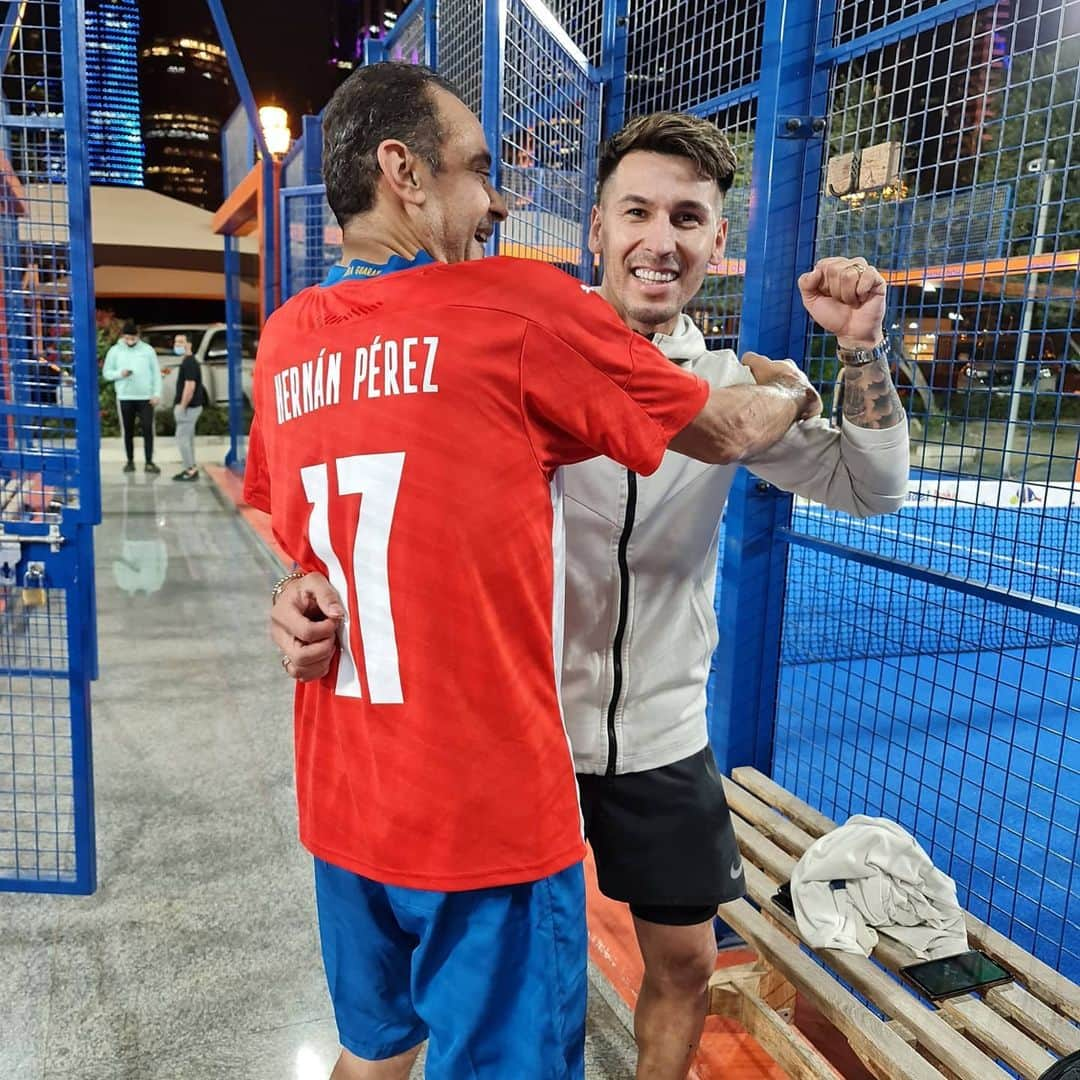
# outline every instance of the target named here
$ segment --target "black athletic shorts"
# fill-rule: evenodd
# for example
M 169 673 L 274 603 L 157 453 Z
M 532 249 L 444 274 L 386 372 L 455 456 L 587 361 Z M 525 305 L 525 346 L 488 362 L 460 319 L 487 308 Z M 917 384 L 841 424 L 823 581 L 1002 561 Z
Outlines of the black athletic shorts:
M 653 770 L 610 776 L 578 774 L 586 836 L 593 849 L 600 890 L 611 899 L 627 902 L 637 917 L 666 925 L 690 925 L 709 920 L 716 912 L 717 905 L 743 896 L 746 890 L 742 864 L 720 778 L 711 750 L 707 747 L 689 758 Z

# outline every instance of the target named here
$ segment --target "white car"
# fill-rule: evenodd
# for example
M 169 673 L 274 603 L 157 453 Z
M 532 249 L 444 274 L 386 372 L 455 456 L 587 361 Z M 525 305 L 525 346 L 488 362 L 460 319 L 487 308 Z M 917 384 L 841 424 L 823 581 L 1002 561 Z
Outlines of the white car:
M 175 396 L 176 378 L 181 358 L 172 353 L 175 334 L 185 333 L 190 341 L 193 355 L 200 365 L 208 403 L 226 407 L 228 402 L 228 378 L 226 325 L 222 323 L 150 325 L 141 331 L 141 336 L 157 353 L 163 378 L 163 389 L 159 409 L 172 409 Z M 241 349 L 242 392 L 245 400 L 250 402 L 253 369 L 257 343 L 257 331 L 248 325 L 240 329 Z

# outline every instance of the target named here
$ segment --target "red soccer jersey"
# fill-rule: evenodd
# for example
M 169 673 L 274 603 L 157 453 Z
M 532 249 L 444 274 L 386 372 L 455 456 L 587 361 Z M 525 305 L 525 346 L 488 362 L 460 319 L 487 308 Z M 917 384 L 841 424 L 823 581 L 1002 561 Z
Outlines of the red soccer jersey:
M 563 570 L 560 466 L 603 453 L 643 475 L 656 470 L 669 440 L 705 405 L 708 385 L 678 368 L 620 322 L 606 302 L 550 266 L 522 260 L 495 258 L 307 289 L 269 319 L 258 352 L 245 491 L 248 502 L 269 512 L 277 540 L 304 570 L 323 571 L 348 604 L 338 661 L 323 681 L 297 686 L 295 714 L 297 784 L 301 840 L 313 855 L 383 883 L 448 892 L 535 880 L 564 869 L 584 856 L 575 778 L 559 701 Z

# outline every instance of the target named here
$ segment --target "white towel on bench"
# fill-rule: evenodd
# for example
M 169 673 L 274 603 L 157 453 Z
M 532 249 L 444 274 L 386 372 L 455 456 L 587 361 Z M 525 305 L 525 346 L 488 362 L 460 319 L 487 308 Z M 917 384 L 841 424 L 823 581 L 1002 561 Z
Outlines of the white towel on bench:
M 934 959 L 967 951 L 968 945 L 963 913 L 957 901 L 955 882 L 935 867 L 929 857 L 912 836 L 891 820 L 857 815 L 810 845 L 795 867 L 791 879 L 791 892 L 799 930 L 807 944 L 815 948 L 831 948 L 869 956 L 878 941 L 877 929 L 907 946 L 919 959 Z

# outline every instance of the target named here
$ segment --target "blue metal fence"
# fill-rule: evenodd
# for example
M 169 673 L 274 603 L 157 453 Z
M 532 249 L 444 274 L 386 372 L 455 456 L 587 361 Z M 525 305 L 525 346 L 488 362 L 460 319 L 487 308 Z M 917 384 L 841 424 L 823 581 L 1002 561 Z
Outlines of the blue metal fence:
M 1077 454 L 1080 437 L 1080 332 L 1076 331 L 1080 257 L 1080 170 L 1076 166 L 1076 103 L 1080 95 L 1080 7 L 1051 0 L 753 0 L 683 0 L 635 5 L 615 0 L 440 0 L 435 42 L 430 4 L 423 10 L 426 44 L 485 124 L 512 212 L 500 249 L 556 260 L 587 276 L 593 267 L 581 247 L 599 113 L 593 88 L 602 83 L 604 131 L 643 111 L 680 108 L 713 119 L 730 134 L 741 164 L 727 202 L 728 250 L 689 309 L 711 344 L 803 358 L 830 408 L 838 372 L 832 340 L 806 323 L 795 286 L 796 276 L 826 254 L 862 254 L 882 268 L 891 284 L 887 329 L 912 430 L 914 492 L 903 512 L 885 521 L 860 522 L 797 502 L 744 473 L 728 502 L 717 609 L 722 634 L 710 685 L 710 732 L 724 766 L 754 763 L 834 818 L 857 812 L 892 816 L 911 829 L 959 884 L 966 906 L 1070 976 L 1080 975 L 1080 887 L 1076 851 L 1080 801 L 1080 734 L 1076 666 L 1080 597 Z M 309 174 L 283 198 L 285 293 L 321 278 L 339 242 L 320 188 Z
M 908 507 L 893 519 L 860 522 L 802 504 L 771 535 L 788 547 L 782 626 L 775 640 L 775 708 L 763 721 L 773 777 L 833 817 L 858 812 L 891 816 L 913 831 L 957 882 L 967 908 L 1072 977 L 1080 973 L 1080 882 L 1076 876 L 1080 719 L 1074 702 L 1080 605 L 1076 486 L 1077 414 L 1062 375 L 1076 310 L 1079 190 L 1072 179 L 1080 21 L 1055 3 L 889 3 L 890 17 L 879 19 L 881 5 L 842 0 L 799 52 L 816 85 L 789 113 L 822 120 L 819 162 L 773 173 L 762 193 L 765 217 L 782 222 L 785 182 L 797 183 L 814 205 L 798 224 L 808 255 L 780 267 L 789 277 L 822 256 L 865 254 L 885 269 L 891 282 L 889 328 L 912 424 L 915 491 Z M 833 341 L 813 328 L 802 347 L 801 328 L 785 351 L 807 356 L 814 380 L 829 394 L 837 374 Z M 729 548 L 742 544 L 728 523 Z M 762 78 L 773 68 L 766 48 Z
M 81 4 L 73 0 L 32 0 L 8 6 L 0 68 L 0 427 L 0 889 L 90 893 L 96 884 L 89 683 L 96 675 L 92 526 L 100 517 L 97 374 L 90 230 Z

